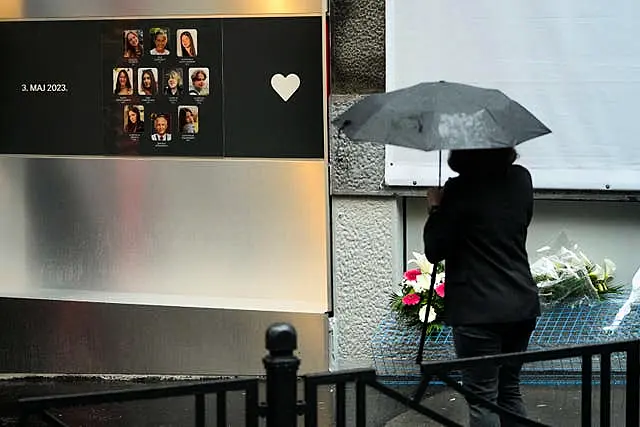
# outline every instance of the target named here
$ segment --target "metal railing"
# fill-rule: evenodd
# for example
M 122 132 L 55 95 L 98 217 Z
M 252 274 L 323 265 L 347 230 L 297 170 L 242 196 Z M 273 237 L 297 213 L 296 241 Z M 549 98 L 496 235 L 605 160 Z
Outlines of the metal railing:
M 413 400 L 418 400 L 424 392 L 430 380 L 435 376 L 467 398 L 503 416 L 517 420 L 523 425 L 540 426 L 545 424 L 533 422 L 477 396 L 449 376 L 450 372 L 471 367 L 497 365 L 508 363 L 526 363 L 582 357 L 581 386 L 581 426 L 592 426 L 593 362 L 594 356 L 599 356 L 600 360 L 600 427 L 611 426 L 611 357 L 613 353 L 626 353 L 626 391 L 625 426 L 640 426 L 640 410 L 638 406 L 640 402 L 640 340 L 630 340 L 590 345 L 569 347 L 549 350 L 476 357 L 440 362 L 425 362 L 421 363 L 422 380 Z
M 351 383 L 355 386 L 354 415 L 356 427 L 365 427 L 367 418 L 367 386 L 445 426 L 462 427 L 458 423 L 419 403 L 432 379 L 438 378 L 470 401 L 474 401 L 505 417 L 517 420 L 524 426 L 546 426 L 539 422 L 524 418 L 475 395 L 451 377 L 451 373 L 471 366 L 511 363 L 524 363 L 582 357 L 582 426 L 590 426 L 592 422 L 593 357 L 600 356 L 600 427 L 611 426 L 611 354 L 621 352 L 626 353 L 626 399 L 625 420 L 627 426 L 640 426 L 640 340 L 615 342 L 548 350 L 421 363 L 422 379 L 414 396 L 409 397 L 382 383 L 373 369 L 365 369 L 305 375 L 302 379 L 304 383 L 304 400 L 298 400 L 299 369 L 300 361 L 294 354 L 297 344 L 296 330 L 289 324 L 275 324 L 268 329 L 266 339 L 267 354 L 263 359 L 266 375 L 266 402 L 259 403 L 259 379 L 224 380 L 184 385 L 164 385 L 132 390 L 98 392 L 68 395 L 19 399 L 21 411 L 21 425 L 26 426 L 32 417 L 38 417 L 52 426 L 71 427 L 50 411 L 55 409 L 194 395 L 195 426 L 205 426 L 206 405 L 205 396 L 216 394 L 216 426 L 227 426 L 226 398 L 228 392 L 245 391 L 245 426 L 258 427 L 260 418 L 264 418 L 268 427 L 296 427 L 300 416 L 304 417 L 306 427 L 318 426 L 318 388 L 327 385 L 335 386 L 335 426 L 344 427 L 347 421 L 347 385 Z
M 69 427 L 64 421 L 54 415 L 51 411 L 55 409 L 84 406 L 94 406 L 104 404 L 160 399 L 188 396 L 194 396 L 195 427 L 205 427 L 206 413 L 205 396 L 212 394 L 216 394 L 216 414 L 217 426 L 227 426 L 226 398 L 228 392 L 239 391 L 244 391 L 245 397 L 246 427 L 258 427 L 258 391 L 259 381 L 255 379 L 247 379 L 245 380 L 223 380 L 212 382 L 177 385 L 164 385 L 149 387 L 133 390 L 120 390 L 28 398 L 19 400 L 21 411 L 20 425 L 27 426 L 31 417 L 35 415 L 52 426 Z

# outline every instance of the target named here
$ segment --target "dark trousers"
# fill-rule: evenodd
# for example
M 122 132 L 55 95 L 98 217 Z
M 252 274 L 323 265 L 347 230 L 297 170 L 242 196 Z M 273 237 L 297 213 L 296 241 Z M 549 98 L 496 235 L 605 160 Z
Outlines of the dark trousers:
M 453 326 L 453 335 L 456 353 L 459 358 L 525 351 L 536 324 L 536 319 L 520 322 L 493 324 Z M 500 366 L 492 366 L 486 365 L 476 368 L 463 369 L 462 375 L 463 385 L 479 396 L 519 414 L 526 416 L 526 411 L 520 391 L 520 378 L 521 364 L 504 364 Z M 474 403 L 468 402 L 470 427 L 515 427 L 519 424 L 505 418 L 501 421 L 500 416 L 488 409 Z

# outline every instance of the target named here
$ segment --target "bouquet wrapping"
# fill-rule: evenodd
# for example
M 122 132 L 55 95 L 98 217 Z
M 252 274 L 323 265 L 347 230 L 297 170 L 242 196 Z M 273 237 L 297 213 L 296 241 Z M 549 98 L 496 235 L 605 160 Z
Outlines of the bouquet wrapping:
M 616 267 L 615 262 L 605 258 L 601 265 L 594 262 L 583 252 L 579 245 L 568 238 L 563 231 L 550 245 L 544 246 L 536 251 L 536 260 L 531 265 L 531 270 L 535 281 L 538 287 L 541 303 L 545 307 L 549 307 L 559 304 L 575 305 L 600 301 L 621 293 L 623 286 L 614 282 Z

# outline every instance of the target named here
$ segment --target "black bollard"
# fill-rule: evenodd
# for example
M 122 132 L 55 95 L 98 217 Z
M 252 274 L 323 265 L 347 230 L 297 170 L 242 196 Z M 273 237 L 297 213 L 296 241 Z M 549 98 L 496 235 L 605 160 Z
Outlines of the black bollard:
M 267 393 L 267 427 L 297 427 L 297 373 L 301 361 L 293 353 L 297 346 L 297 335 L 294 327 L 286 323 L 276 323 L 269 327 L 266 334 L 266 348 L 270 353 L 262 359 L 266 371 L 267 381 L 266 385 Z

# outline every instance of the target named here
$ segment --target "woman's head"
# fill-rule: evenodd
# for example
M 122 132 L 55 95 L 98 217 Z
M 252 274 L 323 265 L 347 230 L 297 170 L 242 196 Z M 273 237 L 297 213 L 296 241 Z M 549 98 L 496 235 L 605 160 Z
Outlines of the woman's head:
M 189 108 L 182 108 L 179 112 L 179 116 L 180 126 L 183 126 L 187 124 L 191 124 L 195 123 L 195 117 L 193 111 Z
M 193 42 L 191 34 L 187 31 L 184 31 L 181 36 L 181 40 L 182 46 L 188 49 L 192 46 Z
M 138 35 L 134 32 L 129 32 L 126 34 L 127 46 L 133 48 L 134 48 L 138 47 L 139 43 L 139 39 Z
M 449 155 L 448 164 L 451 169 L 461 175 L 476 174 L 482 174 L 502 171 L 514 163 L 518 156 L 516 150 L 511 146 L 506 148 L 488 149 L 452 150 Z
M 130 106 L 128 110 L 128 119 L 129 123 L 136 124 L 134 123 L 140 122 L 140 113 L 139 109 L 135 106 Z
M 154 40 L 155 48 L 157 52 L 164 52 L 165 49 L 167 44 L 167 33 L 163 30 L 159 30 L 155 32 L 154 36 Z
M 125 35 L 125 46 L 124 53 L 125 57 L 134 58 L 141 56 L 142 52 L 142 44 L 138 34 L 134 31 L 128 31 Z
M 151 69 L 144 69 L 141 74 L 140 85 L 141 91 L 145 94 L 155 94 L 157 89 L 157 85 L 154 73 Z
M 151 70 L 147 69 L 142 72 L 142 84 L 143 88 L 147 89 L 151 89 L 155 79 L 153 74 Z
M 189 31 L 184 31 L 180 36 L 180 45 L 181 51 L 183 56 L 190 56 L 192 57 L 196 55 L 193 37 Z
M 128 73 L 124 70 L 120 70 L 117 75 L 114 91 L 115 94 L 124 94 L 130 91 L 132 87 L 131 81 Z
M 121 69 L 118 73 L 118 82 L 121 88 L 130 88 L 130 80 L 128 75 L 126 71 L 122 70 Z

